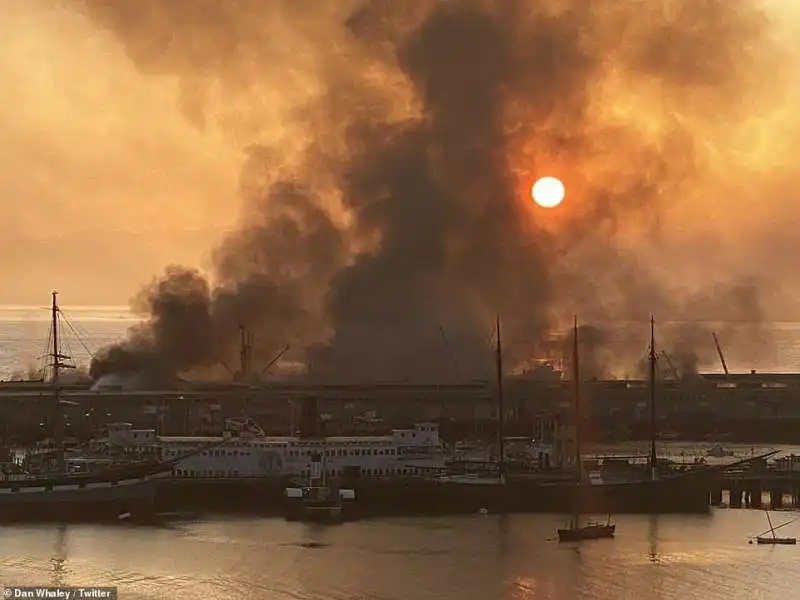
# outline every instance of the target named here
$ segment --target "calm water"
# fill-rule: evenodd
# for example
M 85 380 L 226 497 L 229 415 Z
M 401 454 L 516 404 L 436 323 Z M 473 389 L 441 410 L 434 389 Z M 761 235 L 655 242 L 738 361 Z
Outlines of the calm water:
M 772 547 L 749 545 L 747 538 L 766 529 L 764 512 L 722 509 L 707 517 L 617 517 L 618 538 L 573 545 L 548 541 L 562 520 L 556 516 L 480 516 L 442 519 L 367 521 L 322 528 L 274 520 L 221 520 L 184 523 L 169 528 L 93 527 L 0 527 L 0 583 L 8 585 L 117 585 L 124 600 L 168 598 L 176 599 L 331 600 L 357 599 L 396 600 L 576 600 L 580 599 L 637 600 L 759 600 L 793 598 L 800 573 L 800 547 Z M 781 522 L 800 515 L 784 512 L 772 517 Z M 796 527 L 789 525 L 782 530 L 788 535 Z
M 48 353 L 50 313 L 46 307 L 0 307 L 0 379 L 23 376 L 32 368 L 39 369 L 44 362 L 41 358 Z M 72 357 L 77 366 L 87 367 L 93 354 L 102 347 L 122 339 L 128 329 L 138 321 L 125 307 L 65 307 L 62 311 L 67 320 L 62 325 L 61 343 L 64 353 Z

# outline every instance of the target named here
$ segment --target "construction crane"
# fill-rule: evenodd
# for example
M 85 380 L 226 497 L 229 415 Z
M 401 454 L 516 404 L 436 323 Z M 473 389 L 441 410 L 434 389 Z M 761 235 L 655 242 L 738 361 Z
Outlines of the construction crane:
M 724 373 L 727 376 L 729 372 L 718 338 L 715 332 L 712 332 L 712 334 L 718 355 L 719 356 Z
M 669 355 L 664 351 L 662 351 L 661 354 L 665 359 L 672 374 L 676 382 L 681 380 L 679 373 L 671 359 Z

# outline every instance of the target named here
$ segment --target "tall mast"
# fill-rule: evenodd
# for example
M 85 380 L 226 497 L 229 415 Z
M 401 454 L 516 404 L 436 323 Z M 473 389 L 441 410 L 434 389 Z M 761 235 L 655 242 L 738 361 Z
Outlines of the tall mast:
M 496 316 L 496 363 L 498 394 L 498 433 L 499 455 L 499 477 L 502 483 L 504 481 L 505 473 L 504 432 L 504 411 L 503 371 L 502 354 L 501 329 L 499 315 Z
M 656 439 L 657 435 L 656 404 L 656 362 L 657 358 L 656 354 L 654 334 L 654 316 L 651 316 L 650 324 L 651 334 L 649 356 L 649 390 L 651 414 L 651 442 L 650 453 L 651 479 L 656 480 L 657 468 Z
M 580 501 L 578 493 L 582 479 L 582 465 L 580 435 L 581 414 L 580 407 L 580 378 L 579 357 L 578 334 L 577 316 L 574 316 L 573 323 L 573 361 L 574 411 L 575 445 L 576 488 L 573 501 L 573 520 L 575 528 L 579 526 L 579 503 Z
M 250 342 L 251 337 L 249 332 L 244 325 L 240 325 L 240 334 L 241 338 L 240 345 L 240 377 L 243 379 L 249 377 L 251 368 L 251 356 L 250 351 L 251 347 Z
M 577 318 L 575 315 L 573 327 L 573 370 L 574 400 L 574 416 L 576 432 L 575 435 L 575 457 L 579 480 L 582 474 L 581 463 L 580 426 L 581 417 L 580 396 L 580 373 L 579 364 L 578 333 Z
M 58 321 L 59 323 L 59 310 L 57 302 L 57 291 L 53 291 L 51 312 L 52 326 L 52 381 L 54 397 L 54 405 L 53 412 L 54 416 L 53 429 L 53 441 L 55 445 L 56 457 L 56 465 L 59 472 L 64 472 L 65 466 L 63 444 L 63 417 L 61 413 L 60 398 L 60 365 L 59 336 Z

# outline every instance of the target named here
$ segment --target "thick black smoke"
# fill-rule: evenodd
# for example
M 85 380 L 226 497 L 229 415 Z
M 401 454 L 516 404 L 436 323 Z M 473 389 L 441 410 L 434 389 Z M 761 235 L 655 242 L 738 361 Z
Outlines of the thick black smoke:
M 256 96 L 266 87 L 307 85 L 314 88 L 296 108 L 294 128 L 306 134 L 302 161 L 283 160 L 279 147 L 265 143 L 249 149 L 242 176 L 243 225 L 216 250 L 213 284 L 194 271 L 173 266 L 143 291 L 138 301 L 151 317 L 125 343 L 106 349 L 92 364 L 93 375 L 156 369 L 165 374 L 210 367 L 235 355 L 240 323 L 255 332 L 257 358 L 263 361 L 286 342 L 314 376 L 323 378 L 436 379 L 483 375 L 488 365 L 487 339 L 495 313 L 500 313 L 510 338 L 508 362 L 519 363 L 547 347 L 542 341 L 558 324 L 567 303 L 588 311 L 590 317 L 625 316 L 638 319 L 658 308 L 684 305 L 638 261 L 626 255 L 615 241 L 618 230 L 632 223 L 656 233 L 666 197 L 678 194 L 705 167 L 696 147 L 705 122 L 740 110 L 746 84 L 758 61 L 746 50 L 760 42 L 762 17 L 743 0 L 679 0 L 642 3 L 613 0 L 376 1 L 322 13 L 317 4 L 224 0 L 193 3 L 152 0 L 74 0 L 74 5 L 101 26 L 115 33 L 142 72 L 177 76 L 181 83 L 181 106 L 194 123 L 207 128 L 215 112 L 205 101 L 209 89 L 222 90 L 222 98 L 255 107 L 239 119 L 243 127 L 258 120 Z M 682 118 L 666 119 L 656 138 L 625 121 L 602 118 L 608 104 L 627 89 L 652 91 Z M 524 201 L 529 180 L 516 174 L 521 167 L 533 177 L 555 171 L 582 192 L 556 229 Z M 317 64 L 312 84 L 296 73 L 311 55 Z M 600 93 L 621 76 L 626 82 L 608 99 Z M 591 368 L 599 375 L 609 367 L 601 356 Z M 583 173 L 614 171 L 613 186 L 602 176 Z

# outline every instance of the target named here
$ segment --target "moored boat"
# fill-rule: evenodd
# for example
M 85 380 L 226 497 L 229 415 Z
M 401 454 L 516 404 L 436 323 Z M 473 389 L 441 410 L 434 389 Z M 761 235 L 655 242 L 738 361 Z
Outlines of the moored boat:
M 797 539 L 793 537 L 788 538 L 778 537 L 757 537 L 757 544 L 780 545 L 797 545 Z
M 574 323 L 573 334 L 573 375 L 574 395 L 573 410 L 575 433 L 575 459 L 574 463 L 575 471 L 575 492 L 573 496 L 573 514 L 568 528 L 561 528 L 557 529 L 558 540 L 561 542 L 608 538 L 614 537 L 616 529 L 615 525 L 611 523 L 611 518 L 609 513 L 607 524 L 592 522 L 582 524 L 580 513 L 581 488 L 580 484 L 583 478 L 584 471 L 581 451 L 580 418 L 580 378 L 578 344 L 578 329 L 576 316 Z
M 615 524 L 607 523 L 606 524 L 589 522 L 585 524 L 557 530 L 559 542 L 578 541 L 597 539 L 610 538 L 614 537 L 616 528 Z
M 765 513 L 770 529 L 755 537 L 757 545 L 796 545 L 798 540 L 794 537 L 780 537 L 776 536 L 775 531 L 780 528 L 785 526 L 795 521 L 789 521 L 777 527 L 773 525 L 769 512 L 765 509 Z M 765 535 L 769 532 L 769 536 Z
M 329 524 L 342 523 L 350 514 L 346 514 L 347 505 L 355 500 L 355 492 L 351 489 L 342 489 L 335 485 L 329 485 L 326 477 L 321 453 L 317 452 L 311 456 L 311 475 L 307 484 L 298 487 L 292 486 L 286 488 L 285 513 L 286 520 L 298 520 Z
M 65 465 L 60 392 L 60 370 L 70 366 L 65 361 L 70 358 L 59 351 L 59 326 L 60 310 L 57 303 L 57 292 L 52 292 L 52 317 L 50 365 L 52 374 L 53 408 L 52 431 L 54 464 L 50 465 L 49 471 L 39 474 L 16 473 L 5 470 L 0 473 L 0 521 L 35 520 L 63 521 L 78 520 L 104 520 L 152 518 L 157 482 L 172 472 L 173 464 L 160 461 L 146 461 L 90 473 L 68 473 Z

